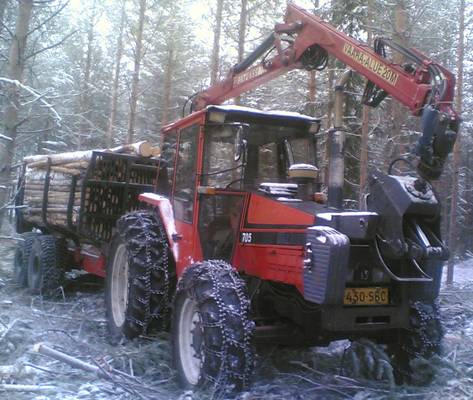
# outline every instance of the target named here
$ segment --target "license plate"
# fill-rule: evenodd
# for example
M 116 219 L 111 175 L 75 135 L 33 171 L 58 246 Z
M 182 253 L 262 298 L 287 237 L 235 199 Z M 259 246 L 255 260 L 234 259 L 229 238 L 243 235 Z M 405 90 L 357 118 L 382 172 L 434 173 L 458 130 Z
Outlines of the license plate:
M 368 288 L 346 288 L 344 296 L 344 305 L 385 305 L 389 303 L 389 292 L 388 288 L 374 287 L 370 287 Z

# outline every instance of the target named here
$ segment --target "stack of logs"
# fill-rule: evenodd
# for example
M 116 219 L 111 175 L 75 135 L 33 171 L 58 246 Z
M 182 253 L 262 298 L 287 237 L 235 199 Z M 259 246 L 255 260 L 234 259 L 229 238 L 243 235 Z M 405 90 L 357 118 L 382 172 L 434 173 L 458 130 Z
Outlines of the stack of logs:
M 29 206 L 23 210 L 23 215 L 26 221 L 41 225 L 43 221 L 43 203 L 46 199 L 44 195 L 44 187 L 49 166 L 50 171 L 49 180 L 49 188 L 47 195 L 46 219 L 49 224 L 59 226 L 68 227 L 67 214 L 68 206 L 71 194 L 72 180 L 76 178 L 75 192 L 73 196 L 72 215 L 72 224 L 76 224 L 78 218 L 83 180 L 92 157 L 93 150 L 89 150 L 48 155 L 42 155 L 28 156 L 23 159 L 26 165 L 24 180 L 24 190 L 23 205 Z M 153 146 L 147 141 L 141 142 L 100 151 L 105 151 L 114 153 L 135 155 L 145 157 L 159 157 L 159 148 Z

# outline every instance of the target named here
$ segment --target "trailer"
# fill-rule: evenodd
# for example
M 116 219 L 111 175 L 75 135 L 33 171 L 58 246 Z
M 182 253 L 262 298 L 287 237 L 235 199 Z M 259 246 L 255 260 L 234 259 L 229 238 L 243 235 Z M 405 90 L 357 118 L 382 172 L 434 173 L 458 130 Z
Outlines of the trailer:
M 138 199 L 139 194 L 145 192 L 166 194 L 167 178 L 163 173 L 159 174 L 160 159 L 105 151 L 92 151 L 81 167 L 76 160 L 74 167 L 69 162 L 66 167 L 54 165 L 50 157 L 45 165 L 38 167 L 38 162 L 24 164 L 18 180 L 16 200 L 16 229 L 22 240 L 16 250 L 14 266 L 14 279 L 20 286 L 28 286 L 33 293 L 52 294 L 63 282 L 64 273 L 69 269 L 77 268 L 101 277 L 106 277 L 106 264 L 117 219 L 127 213 L 144 207 Z

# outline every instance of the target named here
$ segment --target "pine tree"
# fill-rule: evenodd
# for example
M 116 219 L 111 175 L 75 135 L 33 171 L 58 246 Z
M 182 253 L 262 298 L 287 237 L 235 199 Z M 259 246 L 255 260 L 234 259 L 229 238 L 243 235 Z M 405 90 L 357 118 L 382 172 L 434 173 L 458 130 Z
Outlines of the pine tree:
M 452 256 L 450 257 L 448 265 L 447 281 L 448 285 L 453 283 L 455 255 L 456 253 L 456 246 L 458 231 L 457 226 L 459 187 L 459 171 L 461 162 L 460 137 L 459 133 L 453 151 L 453 163 L 452 167 L 453 173 L 451 192 L 450 228 L 449 233 L 448 242 Z M 459 35 L 457 47 L 457 65 L 456 106 L 456 111 L 460 114 L 462 110 L 463 90 L 464 58 L 465 43 L 464 39 L 465 19 L 465 0 L 459 0 L 458 8 L 459 18 Z
M 5 211 L 4 206 L 7 202 L 8 189 L 11 183 L 11 170 L 18 128 L 21 123 L 19 119 L 20 101 L 20 92 L 18 87 L 14 82 L 21 82 L 23 78 L 23 74 L 25 67 L 25 53 L 33 5 L 33 0 L 20 0 L 18 3 L 18 14 L 16 20 L 16 25 L 14 33 L 11 37 L 11 42 L 8 63 L 8 79 L 13 82 L 7 85 L 5 91 L 6 99 L 4 103 L 3 119 L 4 133 L 0 139 L 3 143 L 0 147 L 0 228 L 1 228 Z
M 147 5 L 145 0 L 139 0 L 139 17 L 137 26 L 134 53 L 134 67 L 131 90 L 130 97 L 130 108 L 128 122 L 128 127 L 126 139 L 126 143 L 132 143 L 134 138 L 138 99 L 140 95 L 139 90 L 140 72 L 143 54 L 143 35 L 146 11 Z
M 123 53 L 123 39 L 126 17 L 126 0 L 121 0 L 121 13 L 119 25 L 114 69 L 113 76 L 114 76 L 111 97 L 111 102 L 109 122 L 107 132 L 107 146 L 113 146 L 114 132 L 115 125 L 117 114 L 119 91 L 119 85 L 121 69 L 121 64 Z

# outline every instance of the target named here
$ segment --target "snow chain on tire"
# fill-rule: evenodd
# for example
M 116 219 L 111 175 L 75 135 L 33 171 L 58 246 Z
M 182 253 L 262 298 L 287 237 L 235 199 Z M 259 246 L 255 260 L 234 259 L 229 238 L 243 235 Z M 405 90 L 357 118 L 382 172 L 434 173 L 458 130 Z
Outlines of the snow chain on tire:
M 441 353 L 441 344 L 443 336 L 443 330 L 440 317 L 439 306 L 436 301 L 412 301 L 410 305 L 409 328 L 405 331 L 400 332 L 399 343 L 393 343 L 388 346 L 393 357 L 396 379 L 398 383 L 421 384 L 428 384 L 435 375 L 434 370 L 429 370 L 428 365 L 424 365 L 421 372 L 412 366 L 411 362 L 417 359 L 428 359 L 433 356 Z
M 34 238 L 40 234 L 38 233 L 32 232 L 29 232 L 21 234 L 22 241 L 18 244 L 15 252 L 14 269 L 14 279 L 15 283 L 21 287 L 26 287 L 28 284 L 28 263 L 32 248 Z
M 443 336 L 443 331 L 440 318 L 439 305 L 435 302 L 428 303 L 420 301 L 411 302 L 410 313 L 410 323 L 409 334 L 407 335 L 404 349 L 412 359 L 418 357 L 429 358 L 436 354 L 439 354 L 441 350 L 441 343 Z
M 39 235 L 34 238 L 28 264 L 28 285 L 31 291 L 36 294 L 40 294 L 50 296 L 58 294 L 57 289 L 62 286 L 64 282 L 65 260 L 65 254 L 66 250 L 64 240 L 50 235 Z
M 245 284 L 236 271 L 228 263 L 218 260 L 213 260 L 194 264 L 187 268 L 179 281 L 174 302 L 173 328 L 172 332 L 174 361 L 181 376 L 181 364 L 179 359 L 178 340 L 182 333 L 178 332 L 179 306 L 186 297 L 195 301 L 202 326 L 202 353 L 200 378 L 198 384 L 210 384 L 214 386 L 218 393 L 223 394 L 234 389 L 240 390 L 248 385 L 253 370 L 254 356 L 252 341 L 255 326 L 253 321 L 249 319 L 250 305 Z M 180 375 L 181 383 L 187 384 Z
M 125 335 L 130 338 L 147 333 L 151 329 L 161 330 L 169 328 L 170 300 L 174 289 L 175 275 L 171 267 L 172 261 L 170 257 L 166 233 L 162 224 L 156 217 L 145 211 L 137 211 L 121 217 L 117 222 L 118 231 L 126 246 L 128 254 L 129 269 L 128 298 L 126 317 Z

